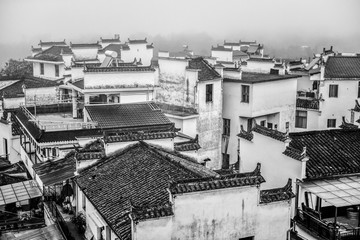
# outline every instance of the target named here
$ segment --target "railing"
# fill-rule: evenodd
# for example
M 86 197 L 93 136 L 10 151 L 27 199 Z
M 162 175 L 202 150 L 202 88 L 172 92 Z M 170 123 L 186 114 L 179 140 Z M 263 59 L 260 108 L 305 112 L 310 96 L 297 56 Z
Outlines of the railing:
M 310 213 L 307 212 L 299 209 L 297 209 L 297 214 L 295 218 L 296 223 L 303 226 L 304 227 L 308 230 L 309 230 L 315 235 L 323 239 L 336 239 L 335 236 L 335 232 L 333 227 L 329 226 L 325 223 Z
M 45 222 L 44 218 L 40 219 L 41 218 L 35 218 L 27 220 L 22 220 L 18 219 L 9 221 L 0 221 L 0 232 L 5 231 L 11 230 L 30 229 L 43 227 L 45 226 Z
M 321 239 L 338 240 L 360 240 L 360 227 L 352 229 L 339 229 L 340 225 L 336 224 L 335 229 L 333 223 L 326 223 L 321 220 L 312 214 L 308 212 L 298 209 L 297 214 L 295 218 L 296 223 L 304 227 L 308 230 L 314 235 Z
M 66 240 L 74 240 L 74 238 L 71 234 L 66 222 L 62 216 L 55 202 L 51 201 L 47 202 L 46 203 L 47 207 L 49 208 L 50 212 L 55 219 L 55 221 L 61 232 L 63 236 Z
M 319 110 L 319 100 L 317 99 L 307 99 L 297 98 L 296 101 L 296 106 L 297 108 L 301 108 L 310 109 Z

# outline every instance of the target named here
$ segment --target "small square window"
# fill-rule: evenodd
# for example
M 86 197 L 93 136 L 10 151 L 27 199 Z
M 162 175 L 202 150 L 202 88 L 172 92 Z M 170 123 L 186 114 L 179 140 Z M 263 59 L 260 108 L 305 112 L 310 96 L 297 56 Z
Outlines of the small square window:
M 249 103 L 249 95 L 250 87 L 247 85 L 241 85 L 242 93 L 241 98 L 241 102 L 248 103 Z
M 335 128 L 336 126 L 336 119 L 328 119 L 327 122 L 327 127 L 330 128 Z
M 332 98 L 337 98 L 338 96 L 338 85 L 329 85 L 329 97 Z
M 260 126 L 266 127 L 265 126 L 266 122 L 267 121 L 263 120 L 260 122 Z

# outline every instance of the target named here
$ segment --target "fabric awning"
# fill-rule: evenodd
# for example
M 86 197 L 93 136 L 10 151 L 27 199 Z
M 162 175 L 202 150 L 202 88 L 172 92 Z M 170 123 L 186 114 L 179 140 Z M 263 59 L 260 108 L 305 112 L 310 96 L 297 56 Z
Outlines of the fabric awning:
M 315 195 L 332 205 L 336 207 L 341 207 L 355 205 L 360 205 L 360 176 L 352 176 L 348 177 L 343 177 L 335 179 L 317 180 L 309 182 L 304 182 L 298 183 L 304 190 L 310 192 Z
M 20 182 L 17 183 L 0 186 L 0 206 L 3 205 L 26 200 L 42 196 L 42 194 L 35 180 L 30 180 L 26 181 Z

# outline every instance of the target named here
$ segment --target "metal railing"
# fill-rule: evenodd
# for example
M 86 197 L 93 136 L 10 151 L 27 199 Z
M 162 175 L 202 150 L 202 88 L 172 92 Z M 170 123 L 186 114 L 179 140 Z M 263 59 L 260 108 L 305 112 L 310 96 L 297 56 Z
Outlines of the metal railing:
M 66 240 L 74 240 L 74 237 L 72 236 L 67 224 L 60 212 L 55 202 L 53 201 L 47 201 L 46 204 L 50 212 L 54 218 L 57 225 L 61 232 L 61 233 Z

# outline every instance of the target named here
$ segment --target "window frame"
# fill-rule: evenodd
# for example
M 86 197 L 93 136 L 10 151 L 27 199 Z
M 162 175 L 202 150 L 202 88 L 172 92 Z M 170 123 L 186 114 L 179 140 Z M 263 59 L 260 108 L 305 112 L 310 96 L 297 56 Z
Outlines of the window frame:
M 330 84 L 329 87 L 329 98 L 338 98 L 338 91 L 339 89 L 338 84 Z
M 44 75 L 44 63 L 40 63 L 40 75 Z
M 205 94 L 206 96 L 206 102 L 209 103 L 207 102 L 212 102 L 213 100 L 213 84 L 206 84 Z
M 295 117 L 295 127 L 298 128 L 305 128 L 306 130 L 307 126 L 307 119 L 308 115 L 307 111 L 296 110 Z M 304 113 L 307 115 L 305 116 L 300 116 L 300 113 Z
M 360 80 L 358 83 L 358 94 L 357 98 L 360 98 Z
M 230 134 L 231 120 L 229 119 L 223 118 L 223 135 L 226 136 L 230 136 Z
M 327 119 L 327 128 L 336 128 L 336 119 Z
M 59 65 L 54 65 L 55 67 L 55 77 L 59 77 L 59 76 L 60 70 L 59 72 L 60 68 L 59 70 Z
M 248 85 L 241 85 L 241 102 L 245 103 L 249 103 L 250 97 L 250 86 Z

